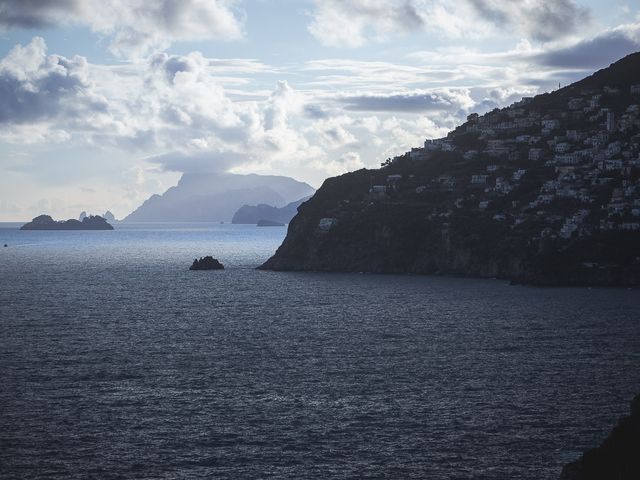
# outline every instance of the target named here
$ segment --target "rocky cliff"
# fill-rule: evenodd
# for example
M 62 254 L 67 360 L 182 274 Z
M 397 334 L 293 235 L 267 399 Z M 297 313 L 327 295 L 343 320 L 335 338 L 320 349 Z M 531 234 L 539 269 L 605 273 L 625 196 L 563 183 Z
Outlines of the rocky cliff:
M 623 417 L 609 435 L 599 447 L 589 450 L 578 460 L 565 466 L 561 474 L 561 480 L 640 480 L 640 394 L 632 400 L 630 416 Z
M 278 270 L 308 270 L 394 273 L 445 274 L 508 278 L 515 282 L 539 284 L 640 285 L 640 54 L 634 54 L 575 84 L 558 91 L 523 100 L 502 110 L 497 109 L 482 116 L 470 114 L 467 122 L 442 139 L 427 140 L 424 146 L 385 162 L 380 170 L 360 170 L 327 180 L 310 200 L 302 204 L 289 226 L 287 236 L 275 255 L 259 268 Z

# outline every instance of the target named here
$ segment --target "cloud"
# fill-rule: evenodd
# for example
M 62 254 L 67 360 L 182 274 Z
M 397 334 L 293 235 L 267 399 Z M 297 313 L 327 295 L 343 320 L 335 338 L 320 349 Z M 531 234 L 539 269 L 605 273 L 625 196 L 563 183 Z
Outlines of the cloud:
M 441 136 L 464 120 L 469 111 L 482 112 L 507 105 L 524 95 L 530 96 L 576 72 L 555 66 L 552 56 L 570 48 L 584 48 L 581 42 L 574 44 L 555 42 L 533 45 L 526 41 L 505 52 L 482 52 L 461 49 L 419 53 L 394 62 L 349 61 L 344 59 L 321 59 L 298 66 L 282 66 L 277 69 L 250 59 L 214 59 L 195 51 L 185 55 L 158 54 L 113 65 L 95 65 L 80 57 L 67 58 L 48 54 L 43 39 L 36 38 L 27 46 L 16 46 L 0 63 L 0 139 L 18 145 L 29 143 L 51 144 L 62 141 L 70 148 L 107 150 L 166 176 L 178 172 L 227 171 L 288 173 L 319 182 L 327 173 L 335 174 L 362 165 L 371 167 L 424 141 Z M 610 40 L 633 42 L 636 25 L 603 32 L 591 40 L 590 47 L 611 45 Z M 296 82 L 274 81 L 271 91 L 265 89 L 266 76 L 255 75 L 256 71 Z M 223 79 L 237 76 L 250 82 L 227 90 Z M 455 86 L 443 89 L 442 79 Z
M 82 0 L 0 0 L 0 27 L 11 28 L 35 28 L 52 26 L 64 21 L 65 14 L 71 17 L 80 15 L 82 11 Z
M 448 89 L 439 91 L 414 91 L 405 93 L 378 95 L 361 95 L 340 97 L 337 101 L 344 104 L 347 110 L 358 111 L 391 112 L 412 112 L 442 111 L 457 112 L 463 110 L 467 110 L 472 107 L 474 102 L 469 96 L 469 89 Z
M 371 41 L 380 41 L 392 36 L 404 35 L 413 31 L 424 30 L 455 37 L 484 37 L 507 33 L 545 42 L 568 36 L 590 21 L 590 11 L 576 4 L 574 0 L 468 0 L 460 0 L 453 2 L 442 0 L 352 0 L 347 2 L 338 0 L 316 0 L 312 20 L 308 28 L 311 34 L 324 45 L 335 47 L 359 47 Z
M 307 117 L 313 119 L 323 119 L 328 118 L 331 114 L 325 106 L 318 104 L 308 104 L 304 106 L 304 112 Z
M 110 49 L 114 54 L 127 57 L 143 55 L 155 49 L 167 48 L 174 42 L 212 39 L 223 40 L 235 40 L 243 36 L 243 18 L 236 6 L 236 0 L 159 0 L 155 1 L 139 0 L 0 0 L 0 26 L 7 28 L 30 28 L 68 24 L 76 24 L 88 26 L 94 31 L 105 35 L 111 38 Z
M 586 8 L 578 6 L 574 0 L 511 0 L 507 2 L 500 0 L 467 0 L 483 19 L 500 28 L 504 28 L 532 39 L 546 42 L 567 36 L 575 32 L 582 26 L 590 21 L 590 13 Z
M 325 161 L 316 161 L 315 163 L 318 168 L 324 171 L 329 175 L 338 175 L 347 172 L 355 171 L 364 168 L 365 165 L 358 152 L 348 151 L 341 155 L 336 159 Z
M 423 22 L 411 1 L 381 0 L 354 0 L 346 2 L 341 0 L 315 0 L 316 9 L 312 23 L 308 26 L 310 33 L 322 43 L 328 46 L 339 47 L 357 47 L 363 45 L 371 36 L 381 38 L 392 33 L 396 34 L 402 31 L 413 30 L 422 26 Z
M 6 215 L 8 216 L 12 216 L 16 214 L 20 214 L 22 212 L 22 208 L 15 203 L 4 199 L 0 199 L 0 214 Z
M 253 61 L 208 59 L 198 52 L 180 56 L 163 53 L 152 55 L 147 61 L 133 62 L 125 65 L 101 66 L 91 65 L 82 57 L 67 58 L 56 55 L 47 55 L 45 42 L 37 37 L 27 46 L 17 45 L 0 63 L 0 139 L 17 144 L 43 142 L 64 142 L 90 147 L 111 148 L 142 154 L 171 171 L 200 170 L 205 163 L 217 164 L 224 169 L 257 162 L 265 164 L 303 156 L 310 151 L 317 153 L 319 149 L 309 144 L 300 129 L 291 124 L 304 121 L 305 96 L 282 81 L 278 82 L 272 92 L 252 100 L 232 100 L 217 79 L 216 72 L 221 67 L 230 72 L 234 65 L 247 74 L 249 70 L 269 68 Z M 158 155 L 153 152 L 175 152 Z
M 213 173 L 224 172 L 237 165 L 247 161 L 247 156 L 239 153 L 219 151 L 203 151 L 199 152 L 195 151 L 190 152 L 178 151 L 168 153 L 150 157 L 146 161 L 160 166 L 165 171 L 185 172 L 194 173 Z
M 88 78 L 88 65 L 85 58 L 76 56 L 70 59 L 57 55 L 46 55 L 46 43 L 42 38 L 36 37 L 26 46 L 16 45 L 6 57 L 0 60 L 0 123 L 23 124 L 62 117 L 77 117 L 95 113 L 106 113 L 107 105 L 106 101 L 93 93 L 91 84 Z
M 359 141 L 349 129 L 353 125 L 353 120 L 350 116 L 344 115 L 327 117 L 314 122 L 307 132 L 312 133 L 324 147 L 331 149 L 335 149 L 343 146 L 356 144 Z
M 590 69 L 605 67 L 622 57 L 640 50 L 640 23 L 621 25 L 621 26 L 604 31 L 593 38 L 583 40 L 567 46 L 563 46 L 538 53 L 531 58 L 535 62 L 546 67 Z

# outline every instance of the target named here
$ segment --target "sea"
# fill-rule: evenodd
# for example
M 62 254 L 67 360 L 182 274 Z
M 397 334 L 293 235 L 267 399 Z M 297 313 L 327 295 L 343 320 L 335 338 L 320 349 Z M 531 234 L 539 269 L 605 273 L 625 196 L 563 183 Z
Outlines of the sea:
M 275 272 L 255 270 L 278 248 L 286 233 L 286 228 L 219 224 L 117 224 L 115 231 L 19 231 L 19 224 L 0 224 L 0 254 L 0 477 L 4 479 L 342 479 L 353 478 L 416 479 L 558 479 L 562 466 L 602 441 L 640 391 L 640 290 L 612 288 L 549 288 L 514 286 L 502 280 L 422 276 Z M 226 266 L 223 271 L 189 271 L 193 258 L 212 254 Z

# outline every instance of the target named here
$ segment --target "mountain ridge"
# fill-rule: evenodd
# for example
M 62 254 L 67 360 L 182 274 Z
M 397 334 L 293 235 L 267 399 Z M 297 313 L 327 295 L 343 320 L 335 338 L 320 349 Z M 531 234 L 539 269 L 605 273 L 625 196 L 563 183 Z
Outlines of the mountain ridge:
M 283 206 L 302 197 L 312 194 L 315 190 L 307 184 L 288 177 L 272 175 L 267 176 L 252 174 L 246 175 L 214 173 L 210 174 L 183 174 L 177 185 L 169 188 L 162 194 L 153 194 L 135 210 L 122 220 L 123 222 L 210 221 L 230 221 L 235 213 L 242 205 L 265 203 Z
M 288 224 L 296 214 L 299 206 L 310 198 L 310 196 L 306 196 L 298 200 L 290 203 L 280 208 L 265 204 L 251 205 L 244 205 L 236 211 L 232 219 L 232 224 L 257 224 L 260 220 L 264 220 Z

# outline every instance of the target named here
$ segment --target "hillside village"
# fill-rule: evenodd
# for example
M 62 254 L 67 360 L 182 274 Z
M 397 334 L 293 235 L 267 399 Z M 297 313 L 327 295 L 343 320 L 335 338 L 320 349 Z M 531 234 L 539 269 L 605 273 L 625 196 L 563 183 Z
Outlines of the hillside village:
M 438 213 L 442 219 L 452 215 L 456 209 L 474 209 L 481 213 L 490 213 L 493 220 L 517 226 L 529 222 L 540 226 L 539 237 L 564 238 L 589 235 L 595 230 L 640 230 L 640 84 L 630 86 L 626 93 L 610 85 L 599 90 L 592 88 L 563 92 L 563 102 L 548 110 L 537 98 L 525 98 L 504 109 L 497 109 L 483 116 L 474 113 L 468 116 L 467 122 L 444 138 L 425 141 L 424 147 L 414 148 L 407 154 L 385 162 L 383 170 L 391 170 L 443 158 L 455 164 L 461 158 L 467 166 L 458 174 L 445 174 L 432 178 L 396 173 L 387 175 L 382 183 L 370 187 L 371 196 L 379 200 L 396 198 L 411 189 L 414 197 L 429 196 L 435 192 L 448 192 L 455 196 L 451 205 Z

